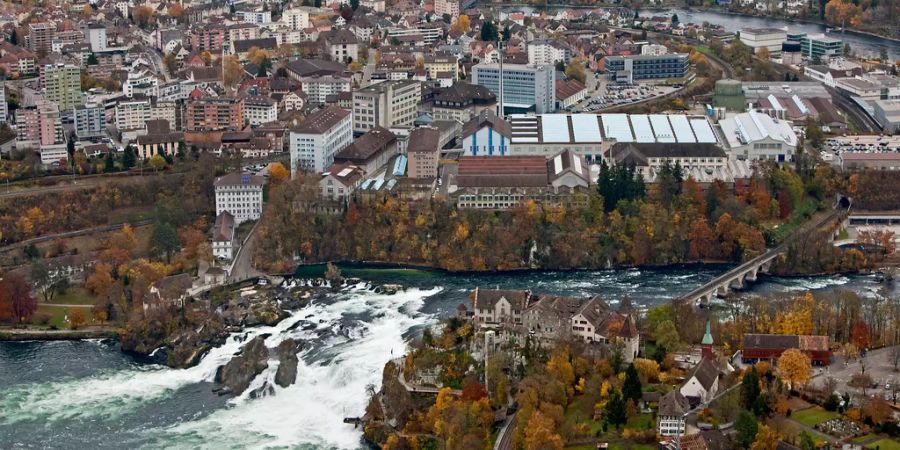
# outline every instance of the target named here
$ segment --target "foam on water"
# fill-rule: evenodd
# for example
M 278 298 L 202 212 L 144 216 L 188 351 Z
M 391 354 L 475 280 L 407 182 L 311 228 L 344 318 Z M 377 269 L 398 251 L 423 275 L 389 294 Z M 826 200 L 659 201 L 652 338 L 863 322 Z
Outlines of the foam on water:
M 337 297 L 333 303 L 312 305 L 296 313 L 295 317 L 314 316 L 309 319 L 320 323 L 316 330 L 284 330 L 267 338 L 266 345 L 272 349 L 286 338 L 310 338 L 325 330 L 334 330 L 334 334 L 301 351 L 295 384 L 284 389 L 273 384 L 275 363 L 255 379 L 252 386 L 261 386 L 264 380 L 276 390 L 274 395 L 252 399 L 246 394 L 230 402 L 230 407 L 198 420 L 179 424 L 166 429 L 147 431 L 155 436 L 153 446 L 226 448 L 299 446 L 303 448 L 355 449 L 360 447 L 360 430 L 341 422 L 344 417 L 362 415 L 367 402 L 366 385 L 379 385 L 384 364 L 393 357 L 399 357 L 405 350 L 405 334 L 412 328 L 433 323 L 436 318 L 418 312 L 425 298 L 440 292 L 440 287 L 429 290 L 413 289 L 393 295 L 383 295 L 360 289 L 354 289 Z M 340 322 L 348 314 L 363 314 L 370 318 Z

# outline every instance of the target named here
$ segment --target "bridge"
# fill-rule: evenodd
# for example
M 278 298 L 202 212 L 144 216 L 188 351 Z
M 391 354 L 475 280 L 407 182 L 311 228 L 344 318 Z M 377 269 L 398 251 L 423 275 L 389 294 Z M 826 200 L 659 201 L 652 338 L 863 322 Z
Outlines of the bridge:
M 731 290 L 744 288 L 746 283 L 756 281 L 759 274 L 768 272 L 774 260 L 786 251 L 790 242 L 797 236 L 802 236 L 831 222 L 848 212 L 840 207 L 822 215 L 814 218 L 811 223 L 806 224 L 795 231 L 779 245 L 752 259 L 745 262 L 681 297 L 677 301 L 695 305 L 708 304 L 715 298 L 727 295 Z

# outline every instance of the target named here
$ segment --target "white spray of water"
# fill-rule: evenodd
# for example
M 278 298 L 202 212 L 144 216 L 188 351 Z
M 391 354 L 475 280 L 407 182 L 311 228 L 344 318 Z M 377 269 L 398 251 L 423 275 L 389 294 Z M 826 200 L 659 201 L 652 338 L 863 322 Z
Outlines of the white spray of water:
M 149 430 L 148 434 L 157 435 L 154 445 L 169 447 L 238 448 L 249 447 L 300 447 L 339 449 L 355 449 L 359 447 L 361 431 L 341 422 L 344 417 L 362 415 L 367 402 L 366 385 L 379 385 L 384 364 L 405 351 L 404 333 L 414 327 L 433 323 L 435 318 L 417 313 L 425 298 L 441 291 L 437 288 L 425 291 L 413 289 L 393 295 L 379 295 L 358 288 L 341 296 L 333 303 L 311 305 L 295 314 L 295 318 L 309 315 L 318 325 L 316 330 L 288 329 L 275 333 L 266 340 L 267 347 L 273 348 L 286 338 L 307 339 L 325 330 L 334 330 L 335 334 L 313 348 L 307 348 L 300 355 L 295 384 L 286 388 L 275 387 L 272 378 L 277 367 L 273 364 L 253 382 L 253 386 L 261 386 L 264 380 L 276 389 L 274 395 L 251 399 L 247 393 L 231 401 L 230 407 L 193 422 L 184 423 L 162 430 Z M 368 320 L 341 324 L 342 317 L 352 314 L 366 314 Z

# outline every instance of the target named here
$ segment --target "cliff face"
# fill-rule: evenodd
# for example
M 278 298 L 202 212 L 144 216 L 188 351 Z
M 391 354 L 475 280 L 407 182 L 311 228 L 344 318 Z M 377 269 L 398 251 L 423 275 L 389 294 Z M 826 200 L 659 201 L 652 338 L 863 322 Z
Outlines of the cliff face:
M 248 388 L 253 379 L 265 370 L 268 366 L 268 361 L 269 353 L 265 343 L 265 336 L 257 336 L 242 347 L 241 354 L 233 358 L 224 366 L 220 367 L 216 375 L 216 382 L 222 383 L 227 390 L 235 395 L 240 395 Z
M 276 353 L 279 360 L 279 365 L 275 375 L 275 383 L 282 387 L 287 387 L 295 382 L 297 373 L 297 368 L 299 361 L 297 353 L 302 347 L 301 343 L 293 339 L 286 339 L 280 343 L 276 349 Z

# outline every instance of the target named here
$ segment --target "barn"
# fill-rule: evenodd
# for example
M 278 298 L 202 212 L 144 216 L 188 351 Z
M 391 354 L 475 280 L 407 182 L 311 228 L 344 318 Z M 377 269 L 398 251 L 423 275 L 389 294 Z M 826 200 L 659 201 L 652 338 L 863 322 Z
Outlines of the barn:
M 824 366 L 830 364 L 832 353 L 830 347 L 829 336 L 790 335 L 763 334 L 744 334 L 743 341 L 742 362 L 747 363 L 754 363 L 760 361 L 769 361 L 774 362 L 785 350 L 796 348 L 804 352 L 810 359 L 814 366 Z

